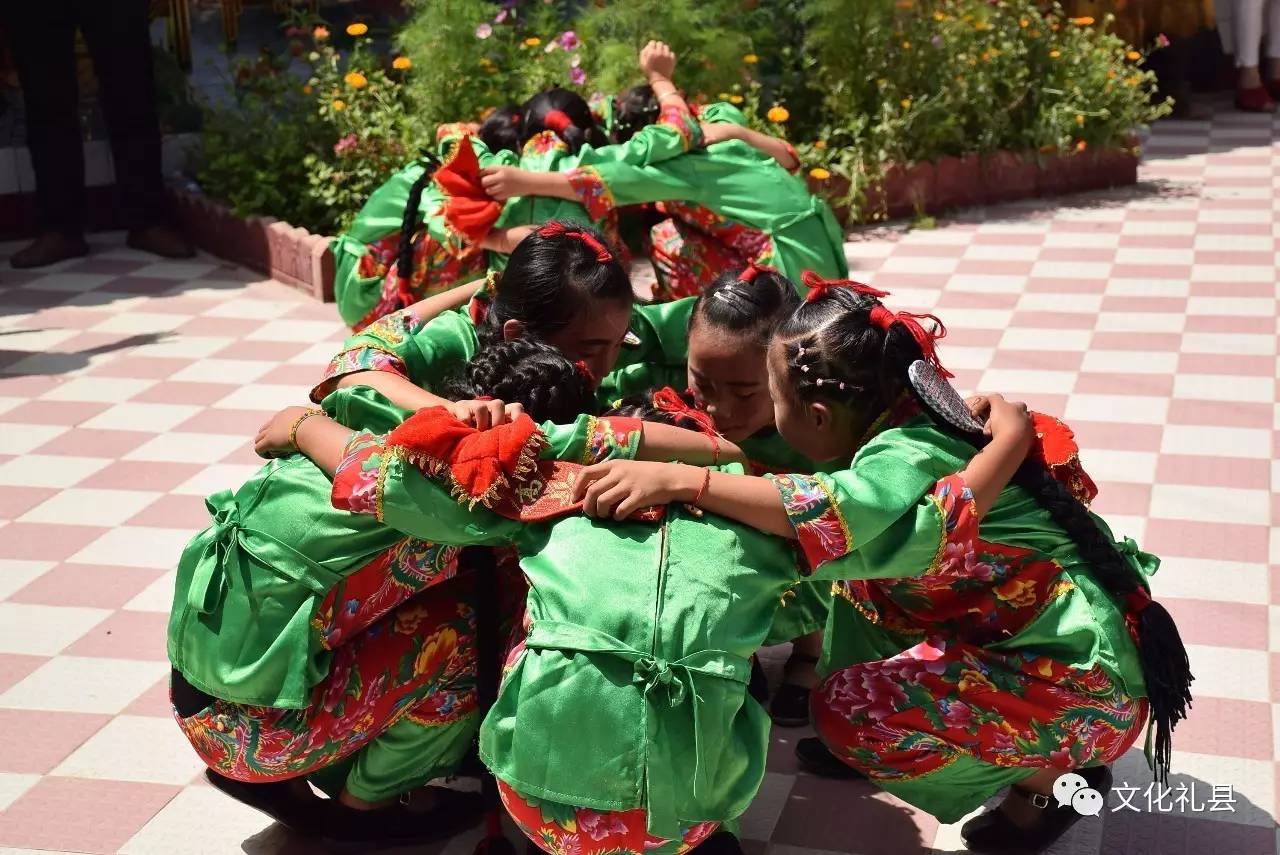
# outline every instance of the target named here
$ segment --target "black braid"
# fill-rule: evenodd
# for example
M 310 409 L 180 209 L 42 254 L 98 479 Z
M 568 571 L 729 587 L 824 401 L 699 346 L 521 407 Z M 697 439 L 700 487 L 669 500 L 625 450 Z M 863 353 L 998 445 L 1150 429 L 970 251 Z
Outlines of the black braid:
M 446 381 L 441 390 L 445 397 L 456 400 L 489 396 L 507 403 L 519 403 L 534 420 L 571 424 L 580 414 L 594 412 L 594 397 L 588 378 L 555 347 L 534 339 L 518 338 L 493 344 L 477 353 L 467 365 L 462 376 Z
M 652 389 L 643 393 L 631 395 L 614 402 L 603 415 L 634 418 L 645 421 L 661 423 L 694 431 L 702 431 L 702 426 L 695 420 L 690 418 L 688 414 L 668 411 L 655 406 L 653 399 L 658 389 Z M 697 408 L 696 400 L 690 392 L 677 392 L 678 396 L 685 405 L 691 408 Z
M 418 217 L 421 198 L 425 188 L 431 181 L 440 164 L 438 159 L 428 153 L 424 153 L 425 168 L 421 176 L 411 185 L 402 220 L 397 258 L 397 276 L 403 280 L 411 281 L 414 267 L 413 260 L 413 239 L 419 223 Z

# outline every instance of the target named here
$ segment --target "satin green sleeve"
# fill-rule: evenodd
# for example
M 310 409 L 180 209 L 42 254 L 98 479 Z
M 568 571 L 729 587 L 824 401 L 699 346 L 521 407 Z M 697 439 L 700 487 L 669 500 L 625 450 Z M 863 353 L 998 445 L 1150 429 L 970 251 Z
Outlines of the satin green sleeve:
M 627 142 L 603 146 L 599 148 L 585 147 L 580 152 L 577 163 L 578 168 L 592 166 L 599 163 L 621 162 L 641 166 L 661 162 L 683 154 L 700 146 L 702 142 L 702 131 L 698 120 L 690 112 L 674 107 L 664 108 L 657 121 L 639 130 Z
M 406 378 L 420 387 L 430 390 L 460 370 L 478 352 L 479 344 L 474 325 L 465 309 L 445 312 L 425 323 L 415 317 L 409 309 L 399 311 L 380 319 L 345 341 L 342 349 L 331 361 L 320 383 L 312 390 L 311 399 L 318 402 L 335 389 L 337 381 L 346 375 L 364 371 L 386 371 Z
M 747 119 L 740 109 L 727 102 L 714 102 L 704 106 L 700 109 L 698 117 L 701 122 L 710 124 L 719 123 L 726 123 L 744 127 L 748 126 Z
M 779 492 L 813 577 L 829 579 L 903 578 L 927 574 L 936 567 L 946 542 L 945 512 L 933 491 L 936 482 L 964 467 L 964 463 L 940 452 L 931 439 L 938 433 L 930 428 L 907 427 L 888 430 L 862 447 L 849 468 L 834 473 L 769 475 Z

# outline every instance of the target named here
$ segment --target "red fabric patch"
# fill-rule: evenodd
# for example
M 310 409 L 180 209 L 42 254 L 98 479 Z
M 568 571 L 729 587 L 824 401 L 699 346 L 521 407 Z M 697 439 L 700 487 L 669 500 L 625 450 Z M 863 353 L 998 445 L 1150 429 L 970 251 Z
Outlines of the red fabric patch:
M 472 500 L 484 500 L 529 469 L 532 459 L 543 439 L 532 419 L 523 414 L 514 421 L 483 432 L 461 422 L 442 406 L 420 410 L 391 432 L 387 440 L 388 448 L 404 448 L 411 462 L 425 465 L 434 473 L 447 474 L 459 493 Z
M 436 172 L 433 179 L 445 197 L 443 216 L 446 225 L 450 232 L 459 236 L 472 248 L 489 233 L 502 211 L 502 205 L 487 195 L 480 182 L 480 167 L 469 137 L 463 137 L 456 145 L 450 158 Z
M 1098 490 L 1096 485 L 1082 467 L 1079 458 L 1079 450 L 1072 431 L 1065 423 L 1051 416 L 1032 412 L 1036 440 L 1030 454 L 1045 465 L 1053 477 L 1065 485 L 1079 501 L 1087 505 L 1096 497 Z

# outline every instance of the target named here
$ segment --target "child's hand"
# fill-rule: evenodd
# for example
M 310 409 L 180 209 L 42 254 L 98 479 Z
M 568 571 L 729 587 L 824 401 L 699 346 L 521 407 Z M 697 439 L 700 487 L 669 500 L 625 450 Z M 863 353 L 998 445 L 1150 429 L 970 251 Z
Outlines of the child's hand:
M 451 403 L 448 408 L 455 418 L 480 430 L 486 430 L 512 421 L 524 412 L 522 405 L 515 403 L 508 404 L 498 400 L 465 400 Z
M 723 141 L 739 138 L 740 127 L 732 123 L 723 122 L 715 123 L 700 123 L 702 131 L 704 147 Z
M 271 417 L 259 430 L 255 438 L 255 453 L 264 458 L 271 458 L 288 454 L 297 450 L 290 437 L 293 426 L 298 419 L 311 408 L 299 406 L 283 408 Z
M 502 166 L 484 168 L 480 172 L 482 187 L 489 196 L 497 201 L 504 201 L 510 198 L 526 195 L 530 195 L 530 184 L 526 171 L 516 167 Z
M 1010 402 L 999 395 L 985 395 L 969 399 L 971 411 L 978 420 L 985 421 L 984 433 L 994 439 L 1006 438 L 1010 441 L 1023 442 L 1029 447 L 1034 435 L 1034 430 L 1029 410 L 1026 404 L 1021 402 Z
M 666 43 L 658 41 L 649 41 L 641 51 L 639 59 L 640 67 L 650 82 L 657 78 L 672 80 L 676 63 L 676 55 Z
M 573 501 L 583 501 L 584 512 L 589 516 L 622 520 L 639 510 L 656 505 L 665 505 L 675 501 L 693 501 L 706 478 L 702 468 L 676 464 L 623 460 L 612 460 L 587 467 L 580 474 L 574 486 Z

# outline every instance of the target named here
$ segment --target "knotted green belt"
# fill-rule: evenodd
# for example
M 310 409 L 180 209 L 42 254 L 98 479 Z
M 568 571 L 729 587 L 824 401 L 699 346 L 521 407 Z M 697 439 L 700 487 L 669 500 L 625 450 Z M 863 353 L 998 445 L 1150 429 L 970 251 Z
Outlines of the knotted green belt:
M 663 719 L 674 715 L 685 702 L 693 705 L 695 766 L 692 791 L 696 797 L 708 787 L 705 776 L 714 763 L 716 746 L 708 746 L 702 735 L 706 725 L 699 683 L 707 679 L 727 680 L 747 685 L 751 666 L 746 658 L 724 650 L 703 650 L 674 661 L 632 647 L 602 631 L 582 625 L 553 621 L 536 621 L 525 643 L 526 648 L 533 649 L 612 654 L 633 664 L 633 682 L 641 691 L 644 701 L 643 722 L 637 722 L 639 743 L 643 745 L 644 787 L 643 801 L 647 814 L 647 830 L 651 835 L 676 840 L 681 832 L 677 810 L 674 765 L 672 761 L 670 740 L 664 737 Z
M 251 556 L 276 576 L 296 583 L 323 597 L 343 579 L 342 575 L 321 565 L 271 534 L 242 525 L 239 507 L 232 491 L 222 491 L 206 499 L 206 505 L 213 518 L 213 524 L 194 540 L 188 549 L 201 549 L 187 594 L 187 606 L 205 615 L 212 612 L 225 591 L 229 572 L 243 579 L 242 553 Z

